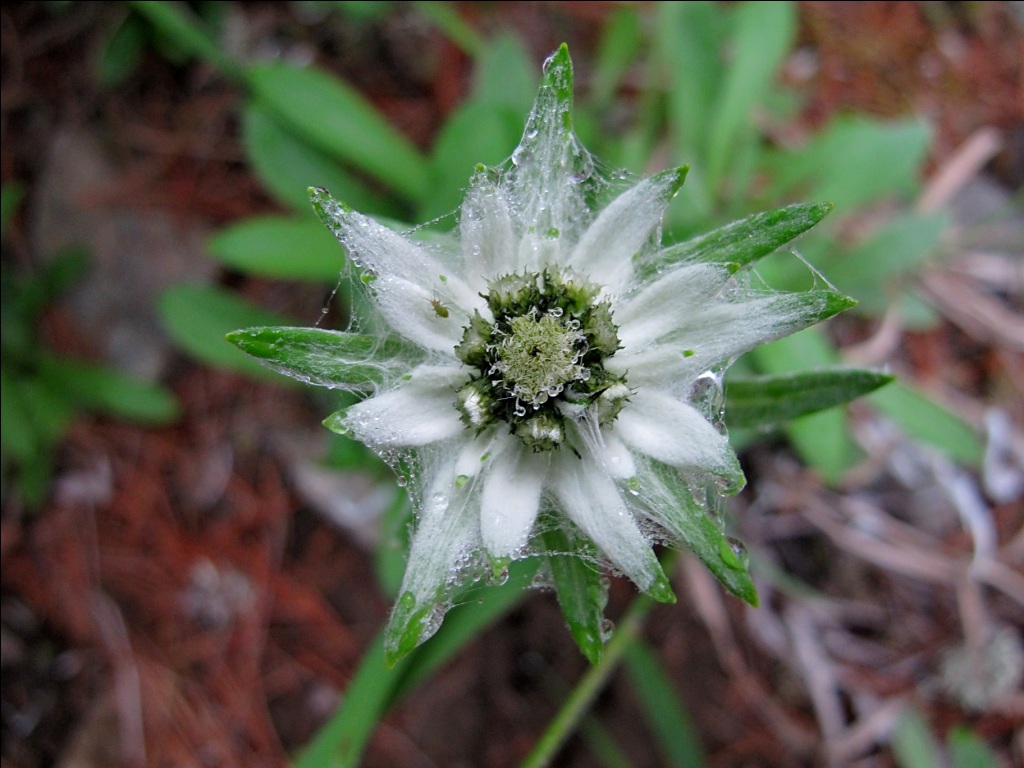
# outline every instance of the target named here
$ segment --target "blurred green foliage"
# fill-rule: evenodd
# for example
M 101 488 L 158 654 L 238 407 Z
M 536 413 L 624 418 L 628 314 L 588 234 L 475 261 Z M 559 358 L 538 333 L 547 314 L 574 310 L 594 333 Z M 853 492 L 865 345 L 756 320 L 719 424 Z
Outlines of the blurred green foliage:
M 827 276 L 838 290 L 860 300 L 859 314 L 875 318 L 895 306 L 919 328 L 936 318 L 913 289 L 916 271 L 938 256 L 947 217 L 912 211 L 932 132 L 920 118 L 884 120 L 841 113 L 801 145 L 786 145 L 771 138 L 801 108 L 798 93 L 780 84 L 780 71 L 797 38 L 797 6 L 784 2 L 688 2 L 619 7 L 608 16 L 590 69 L 589 90 L 576 99 L 576 124 L 583 143 L 612 165 L 643 173 L 688 163 L 691 172 L 664 225 L 666 242 L 682 242 L 750 214 L 801 199 L 834 204 L 835 212 L 798 246 L 762 260 L 757 272 L 773 288 L 798 290 Z M 287 213 L 233 223 L 210 239 L 209 253 L 228 268 L 255 275 L 336 284 L 343 270 L 337 245 L 311 215 L 306 188 L 321 185 L 355 208 L 388 221 L 451 227 L 464 185 L 477 163 L 497 165 L 515 149 L 541 72 L 516 36 L 500 34 L 486 40 L 444 2 L 411 5 L 473 59 L 475 78 L 469 97 L 448 115 L 428 153 L 414 146 L 358 91 L 330 71 L 285 63 L 237 60 L 224 51 L 221 13 L 204 3 L 185 6 L 163 2 L 134 2 L 101 58 L 101 78 L 112 85 L 124 80 L 145 44 L 153 45 L 174 62 L 200 56 L 244 94 L 239 115 L 249 166 Z M 836 480 L 861 457 L 842 409 L 822 410 L 878 385 L 837 368 L 841 356 L 823 329 L 813 328 L 755 351 L 737 365 L 726 382 L 734 428 L 761 422 L 769 410 L 793 420 L 782 426 L 796 451 L 828 480 Z M 346 695 L 346 703 L 296 765 L 355 765 L 375 724 L 393 701 L 507 607 L 502 587 L 481 603 L 470 601 L 452 614 L 434 640 L 387 671 L 379 645 L 369 654 Z M 225 331 L 281 321 L 219 287 L 179 286 L 160 304 L 164 325 L 186 350 L 209 364 L 255 374 L 251 361 L 222 339 Z M 870 400 L 909 434 L 970 465 L 981 460 L 981 443 L 968 425 L 905 384 L 880 389 Z M 644 709 L 648 723 L 671 764 L 701 766 L 700 746 L 677 699 L 663 689 L 654 696 L 672 707 Z M 400 571 L 400 534 L 408 523 L 409 507 L 399 501 L 389 515 L 378 565 L 383 583 L 394 585 Z M 366 24 L 394 11 L 394 3 L 303 3 L 326 14 L 317 24 Z M 628 656 L 631 675 L 640 690 L 664 688 L 655 660 L 640 649 Z M 917 768 L 915 738 L 908 730 L 897 744 L 903 768 Z M 801 407 L 788 394 L 814 390 L 817 406 Z M 868 209 L 877 223 L 870 230 L 847 226 Z M 958 754 L 979 754 L 968 735 L 950 746 Z M 735 430 L 745 441 L 764 434 Z M 957 768 L 990 763 L 964 760 Z
M 37 274 L 20 274 L 9 268 L 6 259 L 0 265 L 2 276 L 2 296 L 0 300 L 0 408 L 0 465 L 2 469 L 2 495 L 5 502 L 15 491 L 22 503 L 34 508 L 45 500 L 53 473 L 55 451 L 74 419 L 83 413 L 104 415 L 145 424 L 164 424 L 176 418 L 180 409 L 175 397 L 163 387 L 142 382 L 104 365 L 73 360 L 49 350 L 36 336 L 41 313 L 81 277 L 88 263 L 85 252 L 71 249 L 56 256 Z M 2 191 L 2 229 L 0 243 L 6 244 L 9 223 L 23 197 L 22 188 L 6 185 Z

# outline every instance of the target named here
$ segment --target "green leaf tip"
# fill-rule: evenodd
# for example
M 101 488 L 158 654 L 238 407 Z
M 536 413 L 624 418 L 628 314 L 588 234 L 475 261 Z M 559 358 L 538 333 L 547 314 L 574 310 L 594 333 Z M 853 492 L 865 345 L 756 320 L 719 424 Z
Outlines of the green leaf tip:
M 567 130 L 571 130 L 572 124 L 573 80 L 573 68 L 567 44 L 563 42 L 556 51 L 544 62 L 541 86 L 541 91 L 549 90 L 556 101 L 564 107 L 562 114 L 564 126 Z
M 321 219 L 330 214 L 324 209 L 331 207 L 336 209 L 334 213 L 348 214 L 353 212 L 352 208 L 343 202 L 335 199 L 327 189 L 322 187 L 309 187 L 307 191 L 310 201 L 315 211 Z
M 646 594 L 659 603 L 676 604 L 677 598 L 665 573 L 659 568 L 655 578 L 649 587 L 645 590 Z
M 689 261 L 715 263 L 729 263 L 744 266 L 754 263 L 789 243 L 817 224 L 835 208 L 830 202 L 807 204 L 796 204 L 751 215 L 689 240 L 669 247 L 660 254 L 657 264 L 645 263 L 643 269 L 650 271 Z
M 428 619 L 433 609 L 432 605 L 418 606 L 413 592 L 405 591 L 395 605 L 385 632 L 384 643 L 386 665 L 391 668 L 421 644 Z
M 679 167 L 667 170 L 655 175 L 652 180 L 658 182 L 665 180 L 669 180 L 669 186 L 666 193 L 666 198 L 671 199 L 676 195 L 683 185 L 686 179 L 689 169 L 689 165 L 683 165 Z

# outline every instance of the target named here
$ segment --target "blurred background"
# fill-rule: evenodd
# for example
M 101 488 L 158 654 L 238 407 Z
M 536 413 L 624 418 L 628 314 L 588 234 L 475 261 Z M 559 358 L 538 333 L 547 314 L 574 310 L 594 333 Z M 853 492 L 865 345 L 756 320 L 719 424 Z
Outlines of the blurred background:
M 382 219 L 447 230 L 475 163 L 499 164 L 517 144 L 545 56 L 567 41 L 576 67 L 577 132 L 609 168 L 647 174 L 687 162 L 692 170 L 664 225 L 666 241 L 685 239 L 741 216 L 794 202 L 830 200 L 837 210 L 791 250 L 760 263 L 758 276 L 781 290 L 826 280 L 861 302 L 856 310 L 741 359 L 737 372 L 775 373 L 835 364 L 890 370 L 900 381 L 846 408 L 755 431 L 730 424 L 750 485 L 728 508 L 729 527 L 746 543 L 763 605 L 754 610 L 727 596 L 702 568 L 686 560 L 674 578 L 679 604 L 655 608 L 625 664 L 553 764 L 563 766 L 1010 768 L 1024 763 L 1024 313 L 1024 4 L 1012 2 L 704 3 L 533 2 L 163 3 L 9 2 L 1 8 L 2 116 L 2 766 L 284 766 L 354 692 L 395 685 L 366 716 L 361 766 L 519 766 L 586 667 L 549 592 L 469 602 L 457 631 L 442 631 L 399 684 L 355 675 L 384 622 L 401 573 L 408 509 L 390 471 L 360 447 L 319 426 L 341 399 L 276 378 L 223 342 L 224 332 L 256 324 L 347 325 L 341 250 L 310 212 L 304 190 L 313 184 Z M 620 617 L 635 595 L 630 584 L 613 580 L 608 615 Z

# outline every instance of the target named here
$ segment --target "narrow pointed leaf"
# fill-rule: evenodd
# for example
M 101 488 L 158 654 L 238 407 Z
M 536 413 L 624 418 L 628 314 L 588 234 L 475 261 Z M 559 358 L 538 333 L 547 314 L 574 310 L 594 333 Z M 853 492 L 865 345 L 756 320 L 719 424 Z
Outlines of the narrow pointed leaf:
M 956 460 L 970 466 L 980 466 L 984 453 L 984 447 L 976 431 L 960 417 L 940 405 L 923 393 L 908 386 L 899 383 L 870 396 L 870 401 L 912 437 L 940 449 Z
M 160 1 L 156 2 L 152 1 L 144 2 L 139 0 L 130 3 L 131 7 L 149 21 L 159 32 L 167 37 L 189 55 L 201 57 L 211 63 L 224 75 L 236 81 L 244 81 L 244 73 L 239 63 L 226 54 L 223 48 L 207 28 L 184 4 Z
M 283 122 L 325 152 L 380 180 L 409 200 L 419 200 L 428 192 L 429 176 L 427 162 L 412 143 L 398 132 L 370 102 L 344 82 L 323 71 L 298 68 L 282 64 L 254 66 L 249 73 L 249 85 L 263 107 L 273 111 Z
M 563 43 L 557 50 L 545 63 L 541 87 L 541 91 L 549 90 L 557 102 L 564 107 L 563 117 L 565 128 L 571 129 L 573 94 L 573 70 L 567 44 Z
M 621 8 L 611 13 L 603 27 L 590 87 L 592 102 L 601 108 L 606 108 L 624 78 L 629 67 L 640 53 L 643 42 L 643 34 L 640 15 L 633 8 Z
M 850 437 L 847 416 L 844 410 L 834 409 L 810 414 L 785 425 L 784 430 L 806 464 L 816 469 L 830 482 L 834 482 L 862 456 L 861 452 Z M 753 350 L 751 355 L 759 370 L 767 374 L 787 374 L 811 368 L 824 368 L 838 364 L 838 356 L 832 344 L 819 327 L 807 329 Z
M 392 339 L 381 341 L 374 336 L 303 327 L 257 327 L 227 333 L 227 340 L 242 350 L 278 372 L 309 384 L 360 391 L 366 391 L 412 365 L 401 356 L 406 348 L 399 342 Z
M 652 269 L 682 262 L 695 261 L 736 264 L 741 266 L 752 263 L 770 254 L 799 236 L 821 221 L 834 207 L 829 203 L 791 205 L 786 207 L 752 215 L 685 242 L 669 247 L 659 255 L 659 262 L 648 266 Z
M 714 193 L 737 154 L 737 143 L 745 130 L 749 131 L 751 112 L 762 100 L 776 76 L 780 64 L 792 45 L 796 30 L 796 11 L 791 3 L 755 1 L 737 5 L 735 12 L 735 33 L 731 42 L 733 58 L 724 76 L 719 97 L 715 103 L 710 121 L 706 161 L 710 192 Z
M 489 626 L 501 618 L 527 597 L 527 590 L 537 571 L 538 562 L 533 557 L 510 563 L 508 580 L 500 586 L 471 587 L 458 597 L 457 604 L 446 616 L 444 622 L 434 637 L 416 651 L 414 660 L 391 699 L 393 704 L 421 683 L 436 669 L 456 655 L 460 649 L 475 639 Z
M 574 553 L 584 546 L 582 542 L 570 540 L 570 534 L 558 527 L 553 527 L 543 534 L 544 546 L 548 553 L 548 563 L 561 609 L 571 634 L 584 655 L 593 664 L 599 663 L 604 644 L 604 609 L 607 599 L 607 584 L 598 569 L 589 565 Z
M 706 764 L 697 729 L 672 685 L 668 673 L 655 654 L 641 639 L 627 648 L 625 654 L 626 667 L 647 724 L 655 737 L 660 751 L 665 759 L 665 764 L 677 768 L 703 768 Z
M 834 369 L 780 375 L 726 379 L 726 416 L 729 426 L 753 427 L 779 423 L 848 402 L 872 391 L 892 381 L 894 377 L 880 372 L 848 369 Z
M 483 54 L 487 46 L 487 42 L 476 29 L 466 22 L 452 4 L 430 0 L 416 3 L 414 7 L 431 22 L 452 42 L 468 55 L 475 58 Z
M 110 367 L 92 363 L 71 360 L 47 355 L 38 360 L 40 377 L 80 407 L 141 423 L 160 424 L 174 420 L 181 411 L 173 394 L 164 387 L 137 379 Z
M 659 500 L 663 501 L 666 495 L 672 499 L 672 505 L 659 504 L 658 515 L 652 517 L 691 550 L 731 593 L 753 606 L 758 605 L 758 596 L 744 556 L 735 552 L 731 543 L 707 511 L 706 507 L 695 499 L 693 490 L 673 467 L 652 460 L 646 469 L 639 475 L 637 488 L 641 498 L 651 491 L 644 486 L 657 487 Z
M 466 600 L 451 611 L 433 641 L 389 666 L 384 649 L 384 629 L 364 655 L 339 707 L 312 741 L 299 753 L 292 768 L 321 768 L 328 766 L 355 768 L 375 728 L 390 708 L 524 598 L 525 590 L 536 570 L 536 561 L 527 560 L 511 564 L 509 581 L 503 586 L 485 589 L 481 600 Z
M 401 215 L 399 208 L 391 201 L 371 191 L 352 174 L 343 169 L 333 157 L 302 138 L 301 134 L 286 126 L 273 112 L 256 101 L 248 100 L 242 114 L 242 135 L 247 155 L 254 170 L 265 187 L 276 199 L 300 213 L 307 214 L 309 209 L 308 188 L 312 185 L 327 188 L 336 196 L 347 201 L 364 213 L 397 217 Z

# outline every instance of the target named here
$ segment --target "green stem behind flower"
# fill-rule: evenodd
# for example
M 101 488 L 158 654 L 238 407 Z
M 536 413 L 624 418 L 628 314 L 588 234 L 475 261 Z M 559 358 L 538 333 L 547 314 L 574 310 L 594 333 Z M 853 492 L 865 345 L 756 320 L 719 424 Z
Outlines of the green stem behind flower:
M 583 676 L 533 749 L 520 765 L 520 768 L 546 768 L 567 740 L 579 726 L 596 698 L 618 667 L 626 651 L 638 638 L 648 614 L 656 602 L 645 594 L 640 594 L 627 610 L 601 656 L 599 663 L 591 667 Z M 677 550 L 668 550 L 662 558 L 662 566 L 666 573 L 671 573 L 677 559 Z

